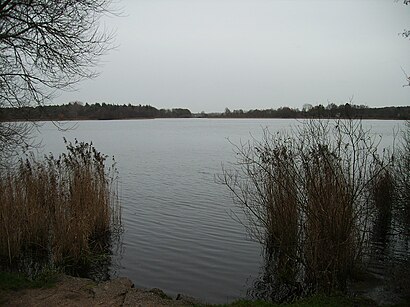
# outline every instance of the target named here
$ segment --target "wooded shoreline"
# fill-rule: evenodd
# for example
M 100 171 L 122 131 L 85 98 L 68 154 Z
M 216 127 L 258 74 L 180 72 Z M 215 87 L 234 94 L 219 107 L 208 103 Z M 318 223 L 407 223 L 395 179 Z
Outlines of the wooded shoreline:
M 278 118 L 324 118 L 369 119 L 392 120 L 410 120 L 410 106 L 397 106 L 373 108 L 362 105 L 359 106 L 347 103 L 339 105 L 331 104 L 324 106 L 320 104 L 315 106 L 309 105 L 305 105 L 302 110 L 283 107 L 277 109 L 251 110 L 245 111 L 241 109 L 231 111 L 227 107 L 223 113 L 207 113 L 203 112 L 197 113 L 192 113 L 189 109 L 183 108 L 161 109 L 148 105 L 120 105 L 101 103 L 92 104 L 76 102 L 62 105 L 48 105 L 33 107 L 0 108 L 0 122 L 25 121 L 55 121 L 78 120 L 112 120 L 135 119 L 176 118 L 253 118 L 257 119 Z

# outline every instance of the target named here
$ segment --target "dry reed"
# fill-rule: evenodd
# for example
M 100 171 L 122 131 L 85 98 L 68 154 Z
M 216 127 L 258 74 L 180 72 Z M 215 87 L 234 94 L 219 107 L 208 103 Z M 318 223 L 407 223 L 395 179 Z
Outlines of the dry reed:
M 264 154 L 264 157 L 271 157 L 265 161 L 268 172 L 266 180 L 266 189 L 265 193 L 267 198 L 266 209 L 267 220 L 268 226 L 266 230 L 266 247 L 268 252 L 271 252 L 275 259 L 275 267 L 278 274 L 278 281 L 282 282 L 291 283 L 295 282 L 296 272 L 296 265 L 298 233 L 298 228 L 299 216 L 297 200 L 297 190 L 296 183 L 294 179 L 293 158 L 293 153 L 285 147 L 279 147 L 274 150 L 271 155 Z
M 344 288 L 347 276 L 353 262 L 355 243 L 355 234 L 353 206 L 347 185 L 339 161 L 332 156 L 327 147 L 319 146 L 317 152 L 311 152 L 310 159 L 305 167 L 306 175 L 306 183 L 307 203 L 304 210 L 306 218 L 305 222 L 306 232 L 305 252 L 306 262 L 306 282 L 315 288 L 321 288 L 327 291 Z
M 341 120 L 332 122 L 324 120 L 312 120 L 304 122 L 290 133 L 271 133 L 265 129 L 262 140 L 235 145 L 237 160 L 232 169 L 224 169 L 219 181 L 228 187 L 232 193 L 234 202 L 243 208 L 248 220 L 247 226 L 251 234 L 262 243 L 268 252 L 269 268 L 274 268 L 276 277 L 274 281 L 290 284 L 291 287 L 273 286 L 274 290 L 289 289 L 274 298 L 279 301 L 291 299 L 298 295 L 320 291 L 345 290 L 347 280 L 356 266 L 360 263 L 369 240 L 374 208 L 372 192 L 375 180 L 381 176 L 390 162 L 377 154 L 377 140 L 362 125 L 360 121 L 350 120 Z
M 57 264 L 69 260 L 74 263 L 82 261 L 94 253 L 102 252 L 111 233 L 117 230 L 121 223 L 120 218 L 120 208 L 117 196 L 115 168 L 105 168 L 106 157 L 97 151 L 91 144 L 75 141 L 75 145 L 66 142 L 67 152 L 55 158 L 51 155 L 40 161 L 31 156 L 24 160 L 20 160 L 18 167 L 2 176 L 0 180 L 0 258 L 10 265 L 30 255 L 46 255 L 52 263 Z

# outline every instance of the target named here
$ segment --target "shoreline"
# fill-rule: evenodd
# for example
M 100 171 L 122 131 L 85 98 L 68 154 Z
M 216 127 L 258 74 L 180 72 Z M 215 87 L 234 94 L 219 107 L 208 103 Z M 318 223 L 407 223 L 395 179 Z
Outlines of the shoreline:
M 135 288 L 131 280 L 125 277 L 119 277 L 103 282 L 96 282 L 87 278 L 80 278 L 62 274 L 57 276 L 55 284 L 48 287 L 36 288 L 29 288 L 18 290 L 8 290 L 0 294 L 0 305 L 11 306 L 115 306 L 156 306 L 160 307 L 167 306 L 206 306 L 207 304 L 196 299 L 179 293 L 175 298 L 170 297 L 159 288 L 147 289 Z
M 233 307 L 256 306 L 260 307 L 295 306 L 303 307 L 320 306 L 403 306 L 400 304 L 406 304 L 407 300 L 394 302 L 388 300 L 382 301 L 374 300 L 374 297 L 370 297 L 366 295 L 334 295 L 336 296 L 317 295 L 300 299 L 288 304 L 277 304 L 261 301 L 238 300 L 230 303 L 220 304 L 210 304 L 201 300 L 183 294 L 179 294 L 175 297 L 171 297 L 162 290 L 158 288 L 147 289 L 141 288 L 135 288 L 133 283 L 129 278 L 123 277 L 117 277 L 107 281 L 97 282 L 87 278 L 74 277 L 64 274 L 57 274 L 53 283 L 36 288 L 28 287 L 15 290 L 11 289 L 4 290 L 0 288 L 0 306 L 103 306 L 129 306 L 152 307 L 178 306 L 183 307 L 195 306 L 198 307 Z

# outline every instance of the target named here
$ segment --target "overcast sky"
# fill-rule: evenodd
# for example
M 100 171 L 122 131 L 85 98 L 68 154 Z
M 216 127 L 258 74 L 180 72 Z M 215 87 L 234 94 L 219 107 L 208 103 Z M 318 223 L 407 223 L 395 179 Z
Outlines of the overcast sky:
M 353 103 L 371 106 L 410 105 L 410 87 L 403 87 L 405 77 L 401 67 L 410 75 L 410 39 L 405 39 L 398 34 L 406 28 L 410 30 L 410 6 L 391 0 L 346 1 L 318 0 L 283 1 L 275 0 L 123 0 L 118 3 L 122 8 L 124 17 L 112 17 L 107 20 L 107 25 L 115 29 L 118 48 L 104 57 L 100 76 L 94 80 L 81 82 L 76 92 L 68 92 L 55 99 L 55 103 L 66 103 L 71 101 L 116 103 L 149 104 L 159 108 L 183 107 L 195 112 L 223 111 L 227 107 L 233 109 L 277 108 L 283 106 L 300 108 L 307 103 L 313 104 L 344 103 L 353 97 Z

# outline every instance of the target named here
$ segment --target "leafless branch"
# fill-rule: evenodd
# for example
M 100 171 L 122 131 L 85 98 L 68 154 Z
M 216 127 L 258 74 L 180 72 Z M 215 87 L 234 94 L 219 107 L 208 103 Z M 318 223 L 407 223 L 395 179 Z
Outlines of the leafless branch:
M 0 108 L 42 105 L 54 97 L 57 91 L 70 89 L 81 80 L 95 77 L 99 74 L 96 70 L 102 55 L 112 48 L 113 38 L 113 33 L 106 30 L 101 23 L 101 18 L 105 15 L 113 13 L 110 9 L 111 0 L 63 0 L 59 1 L 43 0 L 0 0 Z M 27 131 L 23 126 L 12 140 L 8 129 L 1 141 L 16 145 L 24 142 L 18 142 L 17 138 L 24 137 L 23 131 Z M 5 148 L 11 148 L 7 145 L 1 145 Z

